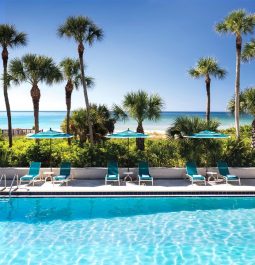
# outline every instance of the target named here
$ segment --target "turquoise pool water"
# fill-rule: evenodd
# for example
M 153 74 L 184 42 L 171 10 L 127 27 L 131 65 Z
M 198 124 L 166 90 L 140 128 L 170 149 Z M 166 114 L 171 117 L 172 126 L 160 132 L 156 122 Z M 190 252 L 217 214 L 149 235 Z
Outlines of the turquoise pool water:
M 0 264 L 20 265 L 73 264 L 165 264 L 255 264 L 255 198 L 101 198 L 13 198 L 10 203 L 0 203 Z

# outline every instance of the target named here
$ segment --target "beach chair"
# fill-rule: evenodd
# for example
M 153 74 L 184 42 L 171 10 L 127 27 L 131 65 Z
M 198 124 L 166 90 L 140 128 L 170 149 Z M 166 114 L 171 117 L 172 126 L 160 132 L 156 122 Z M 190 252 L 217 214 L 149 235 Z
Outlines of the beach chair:
M 20 185 L 23 182 L 28 182 L 28 186 L 29 185 L 32 183 L 34 186 L 34 182 L 38 180 L 39 177 L 40 179 L 40 172 L 41 162 L 31 162 L 28 174 L 21 177 L 19 183 L 20 181 Z
M 119 174 L 118 165 L 116 161 L 109 161 L 108 164 L 107 175 L 106 173 L 105 180 L 105 185 L 107 185 L 107 182 L 118 182 L 119 186 L 120 184 L 120 178 Z
M 227 182 L 225 183 L 232 182 L 239 182 L 239 185 L 241 185 L 241 182 L 239 177 L 235 175 L 230 174 L 229 170 L 228 165 L 226 162 L 222 161 L 218 161 L 217 164 L 218 170 L 221 177 L 223 177 L 223 179 Z
M 153 186 L 153 177 L 150 175 L 149 170 L 149 166 L 148 162 L 143 161 L 138 163 L 138 172 L 139 184 L 140 186 L 141 182 L 151 182 Z
M 194 182 L 204 182 L 205 186 L 206 184 L 206 178 L 202 175 L 198 174 L 196 164 L 193 162 L 187 162 L 186 165 L 186 175 L 192 183 L 192 186 Z
M 62 162 L 60 165 L 60 174 L 56 176 L 53 177 L 53 186 L 55 182 L 56 183 L 61 183 L 59 184 L 65 183 L 67 186 L 68 182 L 72 176 L 71 173 L 71 163 L 69 162 Z

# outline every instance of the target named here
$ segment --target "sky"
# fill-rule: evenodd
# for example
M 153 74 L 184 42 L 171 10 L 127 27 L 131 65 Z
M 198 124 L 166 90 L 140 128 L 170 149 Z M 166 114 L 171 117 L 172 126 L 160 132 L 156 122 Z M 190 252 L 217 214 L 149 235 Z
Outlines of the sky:
M 33 53 L 50 56 L 57 64 L 65 57 L 77 58 L 77 46 L 74 41 L 58 37 L 56 33 L 59 26 L 71 15 L 82 15 L 90 17 L 104 32 L 104 37 L 102 41 L 94 43 L 93 47 L 87 47 L 85 52 L 86 74 L 95 79 L 95 87 L 89 90 L 89 98 L 92 103 L 106 104 L 110 109 L 114 103 L 121 104 L 124 95 L 128 92 L 141 89 L 151 93 L 157 93 L 164 99 L 164 111 L 204 111 L 206 107 L 206 96 L 204 79 L 196 80 L 189 77 L 187 72 L 189 68 L 195 66 L 197 60 L 203 56 L 211 56 L 216 57 L 221 67 L 227 70 L 228 74 L 225 80 L 212 80 L 211 89 L 211 111 L 225 111 L 229 99 L 233 96 L 235 80 L 235 39 L 232 35 L 222 36 L 215 32 L 214 26 L 233 10 L 242 8 L 250 12 L 255 12 L 254 0 L 153 0 L 0 0 L 0 23 L 7 23 L 14 24 L 18 30 L 28 33 L 28 43 L 26 47 L 21 47 L 9 50 L 9 56 L 10 60 L 28 53 Z M 50 86 L 39 84 L 41 92 L 40 110 L 65 110 L 65 82 Z M 9 89 L 10 104 L 12 110 L 33 110 L 29 83 L 24 83 L 19 86 L 14 86 Z M 241 66 L 241 89 L 255 85 L 255 61 Z M 72 101 L 72 109 L 85 106 L 82 87 L 78 91 L 74 91 Z M 5 110 L 3 95 L 0 92 L 0 110 Z M 243 38 L 245 42 L 251 39 L 254 35 Z M 0 74 L 4 70 L 0 65 Z

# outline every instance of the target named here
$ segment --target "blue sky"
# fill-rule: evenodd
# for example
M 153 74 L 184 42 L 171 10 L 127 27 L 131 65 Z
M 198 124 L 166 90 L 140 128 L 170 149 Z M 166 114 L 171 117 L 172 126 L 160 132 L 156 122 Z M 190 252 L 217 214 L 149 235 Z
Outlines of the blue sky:
M 103 103 L 111 107 L 113 103 L 121 103 L 126 92 L 141 89 L 161 95 L 165 103 L 165 110 L 174 111 L 204 111 L 206 102 L 204 80 L 193 80 L 187 75 L 187 70 L 196 63 L 197 59 L 202 56 L 213 56 L 217 58 L 221 66 L 226 68 L 228 72 L 227 78 L 222 81 L 212 80 L 212 111 L 224 111 L 228 100 L 232 97 L 234 91 L 235 69 L 235 41 L 233 36 L 220 36 L 214 30 L 214 25 L 230 12 L 235 9 L 244 8 L 250 12 L 255 12 L 254 0 L 216 0 L 212 1 L 194 0 L 91 0 L 0 0 L 0 23 L 8 23 L 15 24 L 18 30 L 28 33 L 28 43 L 27 47 L 10 50 L 10 58 L 19 57 L 26 53 L 34 53 L 52 56 L 57 63 L 65 57 L 77 57 L 77 49 L 74 41 L 58 38 L 56 31 L 69 15 L 87 15 L 99 26 L 104 30 L 104 39 L 86 50 L 85 59 L 87 66 L 86 73 L 95 78 L 96 86 L 89 92 L 90 102 Z M 42 97 L 41 95 L 40 110 L 65 110 L 65 102 L 64 83 L 51 86 L 40 85 Z M 32 110 L 32 103 L 29 84 L 23 84 L 19 86 L 10 88 L 9 93 L 12 110 Z M 255 61 L 241 66 L 241 87 L 244 88 L 255 84 Z M 72 109 L 84 106 L 84 101 L 82 89 L 73 93 Z M 5 110 L 2 93 L 0 93 L 0 109 Z M 251 35 L 243 40 L 249 40 Z

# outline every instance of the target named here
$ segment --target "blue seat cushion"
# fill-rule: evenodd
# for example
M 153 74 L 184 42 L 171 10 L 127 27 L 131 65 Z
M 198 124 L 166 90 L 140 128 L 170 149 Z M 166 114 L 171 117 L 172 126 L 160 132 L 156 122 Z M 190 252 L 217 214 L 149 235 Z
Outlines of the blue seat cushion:
M 20 178 L 22 180 L 32 180 L 37 176 L 35 175 L 25 175 Z
M 193 180 L 205 180 L 205 177 L 201 175 L 190 175 Z
M 65 175 L 57 175 L 59 176 L 55 176 L 54 179 L 55 180 L 60 180 L 58 181 L 65 180 L 69 177 Z
M 238 177 L 235 175 L 226 175 L 225 177 L 229 180 L 238 180 Z
M 118 179 L 118 175 L 108 175 L 107 173 L 106 178 L 110 180 L 115 180 L 116 179 L 117 180 Z
M 145 174 L 138 176 L 143 180 L 152 180 L 152 177 L 149 175 L 143 175 Z

